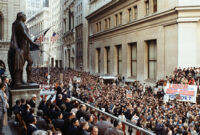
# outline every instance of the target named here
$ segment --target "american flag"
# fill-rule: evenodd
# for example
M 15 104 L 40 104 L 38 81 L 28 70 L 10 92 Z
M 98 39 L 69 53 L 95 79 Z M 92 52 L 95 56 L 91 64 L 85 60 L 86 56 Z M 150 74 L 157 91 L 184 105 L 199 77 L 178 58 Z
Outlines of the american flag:
M 35 38 L 34 41 L 35 42 L 39 44 L 40 44 L 45 40 L 45 36 L 47 32 L 48 32 L 50 28 L 46 29 L 43 33 L 41 33 L 39 37 Z
M 59 35 L 55 32 L 53 32 L 51 39 L 52 44 L 53 43 L 58 39 Z
M 36 43 L 41 44 L 44 40 L 44 35 L 43 34 L 39 34 L 41 35 L 36 39 Z

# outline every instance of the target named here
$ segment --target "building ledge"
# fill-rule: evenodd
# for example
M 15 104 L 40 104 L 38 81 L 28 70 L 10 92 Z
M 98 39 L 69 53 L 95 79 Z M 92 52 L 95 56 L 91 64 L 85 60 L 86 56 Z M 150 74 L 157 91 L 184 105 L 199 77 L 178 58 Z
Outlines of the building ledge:
M 96 16 L 97 15 L 98 15 L 103 11 L 107 9 L 112 8 L 115 4 L 119 2 L 121 0 L 112 0 L 112 1 L 108 3 L 102 7 L 96 10 L 87 16 L 86 17 L 87 20 L 89 20 Z M 90 0 L 93 1 L 92 3 L 89 4 L 92 4 L 93 2 L 97 0 Z
M 63 37 L 66 37 L 70 35 L 74 34 L 74 29 L 69 30 L 71 31 L 65 32 Z
M 131 26 L 136 25 L 147 22 L 148 21 L 160 18 L 160 17 L 167 16 L 167 15 L 176 13 L 176 12 L 175 8 L 168 10 L 163 12 L 155 13 L 151 15 L 145 17 L 131 22 L 124 24 L 122 24 L 118 26 L 114 27 L 110 29 L 105 30 L 91 35 L 90 34 L 89 38 L 92 38 L 100 36 L 114 31 L 126 28 L 126 27 L 130 27 Z
M 154 79 L 145 79 L 146 84 L 147 83 L 151 83 L 155 84 L 156 82 L 156 80 Z

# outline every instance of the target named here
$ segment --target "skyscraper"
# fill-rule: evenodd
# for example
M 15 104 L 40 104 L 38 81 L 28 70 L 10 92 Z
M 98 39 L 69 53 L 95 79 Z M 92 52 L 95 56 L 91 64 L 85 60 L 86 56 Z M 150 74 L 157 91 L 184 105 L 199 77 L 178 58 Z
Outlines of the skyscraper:
M 49 7 L 49 0 L 26 0 L 26 4 L 27 14 L 27 18 L 29 18 L 38 12 L 44 7 Z

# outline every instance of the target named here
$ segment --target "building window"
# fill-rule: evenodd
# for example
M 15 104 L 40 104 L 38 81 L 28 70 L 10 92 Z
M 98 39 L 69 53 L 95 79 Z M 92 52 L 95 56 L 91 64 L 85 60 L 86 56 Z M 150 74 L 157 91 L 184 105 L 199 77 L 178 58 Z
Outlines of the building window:
M 108 28 L 112 27 L 111 26 L 111 18 L 108 18 Z
M 157 64 L 157 53 L 156 40 L 151 40 L 153 41 L 147 41 L 148 49 L 148 78 L 151 79 L 156 80 L 156 76 Z
M 3 38 L 3 18 L 0 12 L 0 40 L 4 39 Z
M 121 45 L 117 45 L 119 46 L 116 46 L 117 52 L 117 74 L 120 75 L 122 74 L 122 49 Z
M 117 27 L 118 24 L 118 15 L 116 13 L 115 18 L 115 23 Z
M 138 10 L 137 6 L 134 6 L 134 19 L 135 21 L 138 17 Z
M 130 64 L 131 68 L 130 66 L 131 73 L 131 76 L 136 77 L 137 75 L 137 43 L 134 43 L 130 44 Z
M 97 73 L 100 73 L 100 67 L 101 63 L 100 54 L 100 50 L 101 52 L 100 48 L 97 48 L 96 51 L 96 69 Z
M 104 29 L 106 30 L 108 28 L 108 24 L 106 23 L 108 23 L 106 18 L 104 21 Z
M 120 18 L 119 23 L 121 26 L 122 22 L 122 12 L 120 12 L 119 15 L 119 20 Z
M 154 13 L 157 12 L 157 0 L 153 0 L 153 11 Z
M 128 10 L 128 21 L 131 22 L 132 16 L 132 9 L 130 7 Z
M 101 32 L 101 22 L 99 22 L 99 32 Z
M 80 15 L 80 19 L 81 21 L 80 21 L 82 24 L 82 14 Z
M 98 25 L 100 24 L 96 23 L 96 32 L 99 32 L 99 26 Z
M 145 3 L 146 16 L 147 15 L 149 15 L 149 0 L 146 0 Z
M 67 29 L 66 24 L 66 17 L 64 20 L 64 31 L 65 33 Z
M 105 66 L 106 64 L 106 73 L 109 74 L 110 72 L 110 47 L 105 47 L 105 53 L 106 61 L 105 59 L 106 63 Z

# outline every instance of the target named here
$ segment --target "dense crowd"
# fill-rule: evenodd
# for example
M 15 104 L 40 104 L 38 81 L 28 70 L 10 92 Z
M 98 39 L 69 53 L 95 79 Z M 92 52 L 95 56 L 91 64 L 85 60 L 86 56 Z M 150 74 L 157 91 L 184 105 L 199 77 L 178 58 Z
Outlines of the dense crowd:
M 176 68 L 173 73 L 169 76 L 165 76 L 167 77 L 161 81 L 163 81 L 175 84 L 184 84 L 195 85 L 199 85 L 200 83 L 199 81 L 200 77 L 200 68 L 196 68 L 192 67 L 194 68 L 186 68 L 182 69 L 180 68 Z
M 39 129 L 55 131 L 65 134 L 70 134 L 76 133 L 76 135 L 83 134 L 93 134 L 94 130 L 98 130 L 98 134 L 111 134 L 110 132 L 118 134 L 127 134 L 127 132 L 122 133 L 121 129 L 125 131 L 119 120 L 108 122 L 106 116 L 101 116 L 95 111 L 90 109 L 74 100 L 71 100 L 71 95 L 78 98 L 87 103 L 116 116 L 121 120 L 130 121 L 138 126 L 152 131 L 159 135 L 175 135 L 179 134 L 188 135 L 186 134 L 196 135 L 200 134 L 200 105 L 187 102 L 183 102 L 174 100 L 167 103 L 163 102 L 164 90 L 158 85 L 164 85 L 167 83 L 199 85 L 198 75 L 200 72 L 200 68 L 176 69 L 175 70 L 172 75 L 166 77 L 165 79 L 158 81 L 155 87 L 148 86 L 137 81 L 126 85 L 120 81 L 124 81 L 120 79 L 107 84 L 96 76 L 93 76 L 88 73 L 69 70 L 65 72 L 62 70 L 54 68 L 50 72 L 51 77 L 50 84 L 55 86 L 55 90 L 57 91 L 56 98 L 56 103 L 52 103 L 50 99 L 43 99 L 40 104 L 37 118 L 39 117 L 43 118 L 46 123 L 46 128 L 40 128 L 36 126 Z M 41 69 L 34 69 L 33 76 L 33 80 L 41 84 L 48 84 L 47 69 L 43 68 Z M 28 104 L 25 104 L 28 111 L 29 117 L 25 117 L 23 110 L 19 113 L 22 117 L 27 125 L 40 123 L 42 122 L 36 122 L 35 117 L 30 117 L 30 114 L 34 114 Z M 133 98 L 126 98 L 126 90 L 131 90 Z M 80 83 L 76 81 L 75 76 L 81 79 Z M 17 105 L 21 106 L 21 102 L 18 101 Z M 60 78 L 60 74 L 63 74 L 63 79 Z M 131 128 L 127 131 L 131 132 Z M 32 121 L 27 119 L 32 118 Z M 105 127 L 106 124 L 110 125 Z

